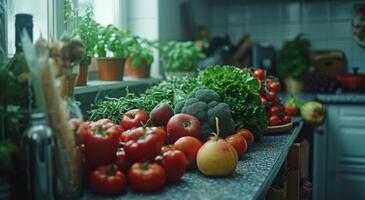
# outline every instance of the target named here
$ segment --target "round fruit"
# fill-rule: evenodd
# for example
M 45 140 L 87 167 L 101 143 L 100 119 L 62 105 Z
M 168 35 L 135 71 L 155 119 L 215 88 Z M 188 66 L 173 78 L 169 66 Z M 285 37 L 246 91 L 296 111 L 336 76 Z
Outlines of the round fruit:
M 209 140 L 202 146 L 198 152 L 197 157 L 197 164 L 198 168 L 204 175 L 209 176 L 224 176 L 232 174 L 235 170 L 238 161 L 238 157 L 236 151 L 231 144 L 222 139 L 216 140 Z
M 145 192 L 150 192 L 155 191 L 161 189 L 164 185 L 166 181 L 166 177 L 165 170 L 159 164 L 155 163 L 142 162 L 138 162 L 134 164 L 133 164 L 129 170 L 128 176 L 128 180 L 132 187 L 134 189 L 138 191 Z
M 274 115 L 278 115 L 280 112 L 280 108 L 277 106 L 272 106 L 269 111 L 269 113 L 271 116 Z
M 265 77 L 265 73 L 263 69 L 256 69 L 253 74 L 254 77 L 260 80 L 263 80 Z
M 169 104 L 165 103 L 159 103 L 150 113 L 150 118 L 152 125 L 157 126 L 166 126 L 169 120 L 174 114 L 174 112 L 172 108 Z
M 113 164 L 109 165 L 105 165 L 99 167 L 90 173 L 89 178 L 89 184 L 91 189 L 99 193 L 106 194 L 117 194 L 122 192 L 125 188 L 127 184 L 127 181 L 125 176 L 117 166 Z
M 164 153 L 163 154 L 160 163 L 165 170 L 167 181 L 171 182 L 175 182 L 179 180 L 184 174 L 187 168 L 187 160 L 183 152 L 179 150 L 170 150 Z
M 272 82 L 269 86 L 269 90 L 271 91 L 278 92 L 280 91 L 281 87 L 280 83 L 276 82 Z
M 269 126 L 275 126 L 280 125 L 280 120 L 278 116 L 276 115 L 274 115 L 270 117 L 269 120 Z
M 249 146 L 253 145 L 254 141 L 254 137 L 252 133 L 248 129 L 242 128 L 241 128 L 237 130 L 236 133 L 237 134 L 242 135 L 245 139 L 247 143 L 248 147 Z
M 199 120 L 195 117 L 191 115 L 185 114 L 176 114 L 168 121 L 167 126 L 167 134 L 169 141 L 173 143 L 174 142 L 180 138 L 186 136 L 191 136 L 196 138 L 199 139 L 200 135 L 200 129 L 201 129 Z
M 293 104 L 289 104 L 288 106 L 287 104 L 286 111 L 289 116 L 296 116 L 298 114 L 299 110 L 297 106 Z
M 283 122 L 283 124 L 287 124 L 291 122 L 291 117 L 287 115 L 285 115 L 282 120 Z
M 148 119 L 148 116 L 143 110 L 139 109 L 134 109 L 125 113 L 122 118 L 120 122 L 120 125 L 126 130 L 131 129 L 129 128 L 139 127 L 147 123 Z
M 196 162 L 197 154 L 202 145 L 201 142 L 197 139 L 193 137 L 189 136 L 185 136 L 180 138 L 174 143 L 173 148 L 174 149 L 182 151 L 185 155 L 186 156 L 189 168 L 192 168 L 196 166 Z
M 237 153 L 238 157 L 242 157 L 246 152 L 248 147 L 247 143 L 245 139 L 242 135 L 238 134 L 234 134 L 226 138 L 225 140 L 234 147 Z

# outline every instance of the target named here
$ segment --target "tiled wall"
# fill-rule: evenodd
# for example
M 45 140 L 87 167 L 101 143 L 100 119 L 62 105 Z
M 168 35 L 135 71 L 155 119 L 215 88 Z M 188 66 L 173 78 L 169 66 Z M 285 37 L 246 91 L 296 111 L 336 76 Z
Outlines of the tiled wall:
M 249 33 L 256 42 L 267 42 L 273 44 L 276 48 L 280 48 L 284 40 L 295 37 L 299 33 L 304 33 L 312 42 L 313 49 L 341 49 L 345 54 L 347 58 L 349 66 L 361 66 L 360 70 L 365 73 L 365 48 L 360 47 L 352 38 L 351 27 L 352 17 L 354 6 L 361 3 L 365 4 L 365 1 L 343 0 L 304 0 L 300 1 L 284 0 L 258 0 L 254 1 L 250 0 L 230 1 L 217 0 L 213 1 L 209 0 L 205 0 L 208 7 L 209 19 L 206 25 L 208 26 L 213 35 L 220 35 L 229 34 L 233 42 L 237 43 L 242 36 Z

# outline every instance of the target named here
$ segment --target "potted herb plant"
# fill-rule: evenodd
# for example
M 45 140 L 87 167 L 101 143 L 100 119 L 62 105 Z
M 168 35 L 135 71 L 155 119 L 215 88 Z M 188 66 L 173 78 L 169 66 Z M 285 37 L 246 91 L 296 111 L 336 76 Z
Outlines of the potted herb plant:
M 150 69 L 151 65 L 153 62 L 153 56 L 151 47 L 152 47 L 150 42 L 144 39 L 134 36 L 134 40 L 133 44 L 129 47 L 129 54 L 128 58 L 125 63 L 125 75 L 129 77 L 140 78 L 148 78 L 150 75 Z
M 78 11 L 69 11 L 66 13 L 72 13 L 67 15 L 67 20 L 66 22 L 67 28 L 71 29 L 72 33 L 70 34 L 73 36 L 78 36 L 84 45 L 85 49 L 85 53 L 84 57 L 80 61 L 80 66 L 79 73 L 76 79 L 76 86 L 82 86 L 87 84 L 88 71 L 88 67 L 91 63 L 91 59 L 94 55 L 94 47 L 98 40 L 98 24 L 93 18 L 93 12 L 91 7 L 87 7 L 86 11 L 84 16 L 80 16 Z
M 184 42 L 175 41 L 171 41 L 161 48 L 162 57 L 162 61 L 164 68 L 166 76 L 179 76 L 186 75 L 197 76 L 197 70 L 196 65 L 201 59 L 206 58 L 204 54 L 201 47 L 190 41 Z
M 278 56 L 279 62 L 278 68 L 279 74 L 285 81 L 286 88 L 289 93 L 293 94 L 302 92 L 303 88 L 303 80 L 307 77 L 309 73 L 310 63 L 310 49 L 311 45 L 308 39 L 304 38 L 302 34 L 299 34 L 295 39 L 286 41 L 285 42 L 282 48 L 279 52 Z
M 95 49 L 96 53 L 99 76 L 99 80 L 113 81 L 122 80 L 123 76 L 124 69 L 123 65 L 127 56 L 128 58 L 129 52 L 129 46 L 133 44 L 134 40 L 133 35 L 129 32 L 124 32 L 119 30 L 115 27 L 113 25 L 109 25 L 105 27 L 98 25 L 98 40 Z

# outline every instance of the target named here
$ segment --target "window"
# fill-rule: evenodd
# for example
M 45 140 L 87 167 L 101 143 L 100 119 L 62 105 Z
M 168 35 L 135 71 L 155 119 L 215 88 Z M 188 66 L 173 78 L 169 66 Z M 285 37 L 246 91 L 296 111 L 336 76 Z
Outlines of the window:
M 49 33 L 49 4 L 51 0 L 33 0 L 29 1 L 25 0 L 7 0 L 8 6 L 8 26 L 7 24 L 8 30 L 8 55 L 12 56 L 15 52 L 15 15 L 18 13 L 27 13 L 33 15 L 33 40 L 37 39 L 41 34 L 46 39 L 48 39 Z
M 126 27 L 125 26 L 123 20 L 126 17 L 122 16 L 126 13 L 122 11 L 123 4 L 126 2 L 122 0 L 75 0 L 74 3 L 75 7 L 79 9 L 82 15 L 86 8 L 91 6 L 93 8 L 95 20 L 99 23 L 104 26 L 111 24 L 112 24 L 121 29 Z

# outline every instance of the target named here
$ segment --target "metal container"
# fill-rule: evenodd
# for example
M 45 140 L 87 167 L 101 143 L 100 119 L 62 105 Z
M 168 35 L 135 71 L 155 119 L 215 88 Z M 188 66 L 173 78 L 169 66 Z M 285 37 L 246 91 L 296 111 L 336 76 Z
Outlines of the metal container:
M 54 200 L 54 195 L 53 191 L 54 187 L 54 140 L 52 131 L 48 125 L 47 126 L 47 121 L 44 113 L 35 113 L 31 115 L 31 121 L 30 126 L 26 132 L 24 136 L 23 144 L 24 152 L 25 165 L 26 169 L 27 189 L 29 199 L 44 200 Z

